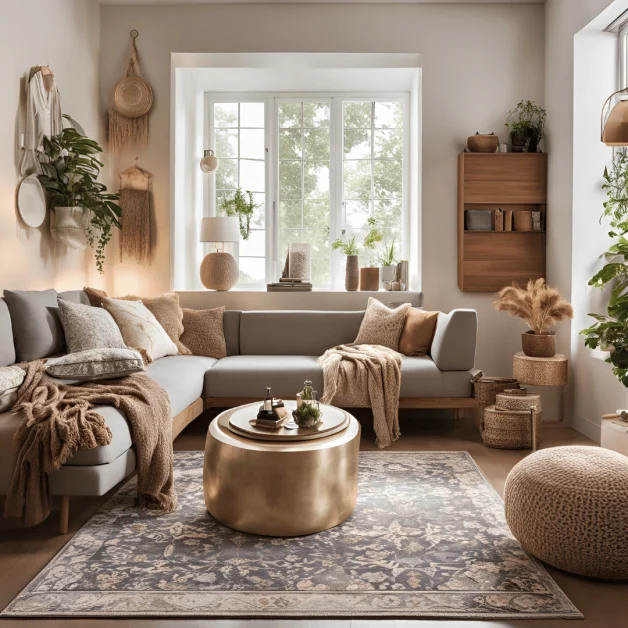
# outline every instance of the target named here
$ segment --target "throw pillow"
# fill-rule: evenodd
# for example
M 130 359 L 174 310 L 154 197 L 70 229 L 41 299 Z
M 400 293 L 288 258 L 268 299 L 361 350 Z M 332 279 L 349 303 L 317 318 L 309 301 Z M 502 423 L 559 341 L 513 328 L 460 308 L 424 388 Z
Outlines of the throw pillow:
M 403 329 L 399 343 L 399 352 L 407 356 L 423 356 L 429 353 L 435 332 L 439 313 L 438 311 L 427 311 L 415 308 L 409 308 L 407 312 Z
M 368 301 L 367 308 L 359 329 L 355 344 L 367 344 L 384 346 L 397 351 L 399 347 L 399 341 L 405 321 L 406 313 L 411 304 L 404 304 L 394 309 L 390 308 L 371 296 Z
M 214 309 L 204 310 L 183 309 L 183 320 L 184 332 L 181 337 L 181 342 L 190 350 L 193 355 L 212 357 L 218 359 L 226 357 L 227 353 L 223 325 L 223 318 L 225 305 Z
M 58 302 L 61 321 L 64 329 L 68 354 L 94 349 L 126 348 L 124 341 L 119 328 L 111 315 L 104 309 L 70 302 L 59 298 Z
M 135 350 L 124 348 L 107 348 L 82 351 L 57 358 L 49 359 L 46 363 L 46 373 L 54 378 L 84 381 L 92 381 L 119 378 L 146 370 L 141 354 Z
M 0 412 L 6 412 L 11 409 L 17 400 L 17 393 L 25 378 L 25 371 L 19 367 L 11 366 L 6 367 L 0 367 Z
M 112 315 L 120 330 L 126 345 L 139 351 L 148 363 L 156 359 L 170 355 L 177 355 L 178 351 L 176 346 L 151 312 L 141 301 L 127 301 L 107 298 L 103 298 L 103 306 Z
M 189 349 L 180 342 L 180 338 L 184 328 L 182 323 L 183 313 L 179 304 L 179 297 L 177 293 L 171 292 L 152 297 L 141 297 L 134 295 L 130 295 L 116 298 L 122 300 L 141 301 L 155 317 L 171 339 L 175 344 L 180 354 L 190 354 Z M 109 296 L 104 291 L 86 287 L 84 290 L 88 297 L 92 306 L 98 307 L 102 307 L 103 299 Z
M 53 289 L 41 291 L 22 291 L 4 290 L 4 298 L 9 310 L 15 343 L 17 362 L 24 362 L 41 359 L 56 353 L 62 353 L 65 348 L 65 341 L 57 305 L 57 292 Z

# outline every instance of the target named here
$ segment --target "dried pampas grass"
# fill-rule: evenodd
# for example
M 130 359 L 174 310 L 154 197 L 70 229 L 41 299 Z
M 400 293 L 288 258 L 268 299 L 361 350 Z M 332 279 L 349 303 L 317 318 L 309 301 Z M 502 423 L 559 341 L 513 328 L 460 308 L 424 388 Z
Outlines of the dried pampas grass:
M 113 149 L 129 146 L 135 146 L 139 144 L 147 144 L 149 140 L 149 118 L 148 114 L 133 118 L 125 117 L 112 108 L 109 111 L 109 141 Z
M 506 312 L 525 321 L 533 332 L 539 334 L 545 332 L 565 318 L 573 318 L 573 308 L 567 301 L 563 299 L 557 290 L 546 285 L 544 279 L 529 280 L 525 290 L 516 284 L 502 289 L 499 293 L 495 306 L 497 310 Z

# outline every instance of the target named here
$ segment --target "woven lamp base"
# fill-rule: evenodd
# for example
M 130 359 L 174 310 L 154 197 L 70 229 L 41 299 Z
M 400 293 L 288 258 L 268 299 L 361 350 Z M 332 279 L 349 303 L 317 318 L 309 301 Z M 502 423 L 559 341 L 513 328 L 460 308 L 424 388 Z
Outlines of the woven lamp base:
M 239 271 L 237 261 L 231 254 L 224 252 L 214 252 L 206 255 L 201 264 L 200 271 L 200 277 L 201 281 L 206 288 L 221 291 L 226 291 L 231 289 L 237 283 L 239 276 Z

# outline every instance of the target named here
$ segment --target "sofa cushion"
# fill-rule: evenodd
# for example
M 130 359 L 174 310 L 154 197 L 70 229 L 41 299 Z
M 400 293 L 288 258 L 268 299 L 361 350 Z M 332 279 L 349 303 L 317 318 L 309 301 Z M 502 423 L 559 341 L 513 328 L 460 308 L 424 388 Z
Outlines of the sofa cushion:
M 355 344 L 380 345 L 398 351 L 400 339 L 410 304 L 406 303 L 392 309 L 375 298 L 369 297 L 366 311 L 357 336 L 354 340 Z
M 205 374 L 204 397 L 264 398 L 265 394 L 265 387 L 271 387 L 273 396 L 289 399 L 294 399 L 297 392 L 302 390 L 304 381 L 308 379 L 312 381 L 314 389 L 322 394 L 323 380 L 322 368 L 318 365 L 316 356 L 302 356 L 288 355 L 274 356 L 252 355 L 241 355 L 224 358 Z
M 413 357 L 403 356 L 400 398 L 445 397 L 471 397 L 471 374 L 467 371 L 440 371 L 429 356 Z
M 363 311 L 348 312 L 336 311 L 245 311 L 241 313 L 240 328 L 240 355 L 271 355 L 320 356 L 328 349 L 336 345 L 354 342 L 364 315 Z
M 226 357 L 227 353 L 224 331 L 224 317 L 225 305 L 220 307 L 206 310 L 198 310 L 183 308 L 183 323 L 184 331 L 181 337 L 181 342 L 192 355 L 211 357 L 218 359 Z
M 81 351 L 50 359 L 46 363 L 46 373 L 52 377 L 64 380 L 75 380 L 79 382 L 98 381 L 120 378 L 146 370 L 140 353 L 134 350 L 126 348 L 108 348 L 106 349 L 94 349 Z
M 240 354 L 240 329 L 241 311 L 235 310 L 226 310 L 223 315 L 223 330 L 226 344 L 227 356 L 238 355 Z
M 90 300 L 88 296 L 84 290 L 72 290 L 68 291 L 63 291 L 58 294 L 58 298 L 75 303 L 85 305 L 91 305 Z
M 0 299 L 0 366 L 8 366 L 16 362 L 16 357 L 10 313 L 7 305 L 4 299 Z
M 23 362 L 40 359 L 65 350 L 65 340 L 62 326 L 59 317 L 57 302 L 57 291 L 53 289 L 41 291 L 4 290 L 4 297 L 10 313 L 16 352 L 16 361 Z

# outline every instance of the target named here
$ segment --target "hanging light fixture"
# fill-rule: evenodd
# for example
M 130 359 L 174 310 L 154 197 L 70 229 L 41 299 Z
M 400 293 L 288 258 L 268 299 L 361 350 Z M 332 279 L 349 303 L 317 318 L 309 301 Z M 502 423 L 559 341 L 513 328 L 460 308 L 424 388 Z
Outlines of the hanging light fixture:
M 204 155 L 200 162 L 200 167 L 203 172 L 207 174 L 214 173 L 218 168 L 218 159 L 215 155 L 213 150 L 209 149 L 210 150 L 204 150 Z
M 628 146 L 628 87 L 614 93 L 609 96 L 603 105 L 601 121 L 601 141 L 608 146 Z M 619 94 L 618 102 L 611 108 L 611 100 Z

